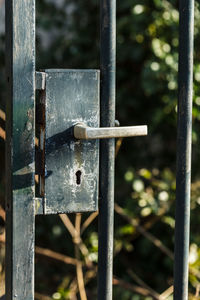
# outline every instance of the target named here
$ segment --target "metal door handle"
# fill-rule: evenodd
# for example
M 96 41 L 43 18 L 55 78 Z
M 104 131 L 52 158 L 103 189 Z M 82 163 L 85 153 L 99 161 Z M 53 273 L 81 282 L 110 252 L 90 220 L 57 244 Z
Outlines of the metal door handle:
M 82 139 L 86 140 L 91 139 L 96 139 L 113 138 L 126 137 L 143 136 L 147 135 L 147 127 L 146 125 L 138 126 L 118 127 L 107 127 L 97 128 L 89 127 L 82 123 L 79 123 L 74 125 L 74 137 L 77 139 Z

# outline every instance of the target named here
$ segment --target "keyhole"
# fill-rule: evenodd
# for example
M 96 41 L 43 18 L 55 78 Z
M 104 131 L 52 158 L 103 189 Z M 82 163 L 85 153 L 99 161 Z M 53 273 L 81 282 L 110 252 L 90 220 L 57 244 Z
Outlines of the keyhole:
M 82 174 L 80 170 L 79 169 L 76 173 L 76 184 L 79 185 L 81 184 L 81 174 Z

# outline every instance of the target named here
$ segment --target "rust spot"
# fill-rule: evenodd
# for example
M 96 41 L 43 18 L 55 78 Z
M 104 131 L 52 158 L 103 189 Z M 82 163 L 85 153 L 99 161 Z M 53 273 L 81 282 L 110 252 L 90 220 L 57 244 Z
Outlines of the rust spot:
M 35 146 L 38 147 L 39 147 L 39 140 L 36 136 L 35 138 Z
M 38 162 L 37 160 L 37 165 L 41 166 L 40 167 L 40 172 L 38 175 L 37 180 L 37 182 L 35 177 L 35 181 L 38 187 L 39 196 L 43 197 L 45 193 L 45 98 L 46 94 L 45 90 L 39 91 L 39 95 L 37 101 L 38 101 L 36 107 L 36 134 L 35 143 L 36 153 L 40 154 L 35 156 L 40 160 Z
M 35 180 L 36 184 L 39 184 L 39 175 L 35 175 Z
M 4 111 L 0 109 L 0 117 L 4 122 L 6 119 L 6 115 Z
M 3 130 L 0 126 L 0 136 L 4 141 L 6 138 L 6 134 L 5 130 Z

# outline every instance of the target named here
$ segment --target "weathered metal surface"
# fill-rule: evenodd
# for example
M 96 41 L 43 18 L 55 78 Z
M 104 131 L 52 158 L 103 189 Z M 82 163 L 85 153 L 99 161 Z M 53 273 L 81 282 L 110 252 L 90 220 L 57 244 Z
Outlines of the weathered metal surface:
M 35 76 L 36 80 L 36 89 L 39 90 L 45 90 L 45 80 L 46 80 L 45 76 L 45 72 L 36 72 Z
M 44 200 L 43 198 L 35 197 L 34 202 L 35 200 L 35 214 L 38 215 L 44 214 Z
M 26 1 L 22 0 L 6 0 L 6 41 L 7 87 L 8 95 L 7 99 L 6 132 L 6 300 L 34 300 L 34 200 L 34 154 L 35 150 L 34 131 L 34 111 L 35 89 L 35 0 Z
M 82 141 L 74 139 L 73 132 L 73 126 L 79 122 L 83 122 L 89 126 L 95 127 L 99 127 L 99 71 L 95 70 L 46 70 L 46 96 L 45 101 L 46 111 L 45 130 L 46 134 L 45 139 L 45 189 L 44 214 L 50 214 L 57 213 L 93 211 L 97 210 L 98 185 L 99 169 L 99 147 L 98 140 L 88 141 Z
M 175 249 L 174 272 L 174 300 L 184 300 L 188 299 L 188 264 L 189 244 L 190 200 L 191 163 L 191 147 L 192 125 L 192 94 L 193 86 L 192 88 L 193 76 L 193 39 L 194 5 L 194 0 L 180 0 L 179 4 L 180 6 L 180 19 L 179 42 L 179 85 L 178 108 L 178 118 L 177 141 L 177 160 L 176 193 L 176 215 L 175 238 Z
M 114 139 L 106 139 L 100 141 L 100 188 L 99 211 L 99 239 L 98 262 L 98 300 L 112 300 L 112 295 L 113 245 L 113 234 L 114 212 L 114 167 L 115 147 L 115 143 Z M 100 87 L 101 95 L 101 127 L 115 127 L 115 92 L 116 46 L 116 0 L 101 0 L 101 13 L 101 59 L 100 63 L 101 77 L 101 89 Z
M 74 128 L 74 137 L 77 139 L 102 139 L 109 138 L 128 137 L 143 136 L 147 135 L 147 127 L 146 125 L 138 126 L 118 127 L 107 127 L 95 128 L 89 127 L 84 124 L 78 123 L 80 124 L 75 125 Z

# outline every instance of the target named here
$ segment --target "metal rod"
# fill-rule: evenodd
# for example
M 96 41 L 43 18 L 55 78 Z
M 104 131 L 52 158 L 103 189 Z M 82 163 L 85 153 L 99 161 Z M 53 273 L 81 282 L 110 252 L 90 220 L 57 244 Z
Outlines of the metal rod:
M 178 118 L 177 141 L 177 151 L 176 192 L 176 215 L 175 238 L 175 253 L 174 276 L 174 300 L 184 300 L 188 299 L 188 266 L 189 244 L 190 218 L 190 193 L 191 171 L 191 145 L 192 123 L 192 94 L 193 72 L 193 33 L 194 11 L 194 0 L 180 0 L 179 9 L 180 14 L 179 37 L 179 83 L 178 106 Z
M 99 212 L 99 234 L 98 269 L 98 300 L 112 300 L 112 284 L 113 262 L 113 236 L 114 214 L 114 169 L 115 139 L 106 139 L 101 141 L 100 146 L 100 189 Z M 101 36 L 100 62 L 101 76 L 101 127 L 115 127 L 115 95 L 116 43 L 116 0 L 101 0 L 100 3 L 101 26 L 100 30 Z
M 89 127 L 84 124 L 79 124 L 79 123 L 74 126 L 74 137 L 77 139 L 99 139 L 125 137 L 130 137 L 143 136 L 147 135 L 147 127 L 146 125 L 138 126 L 118 127 L 103 127 L 97 128 Z
M 23 1 L 25 0 L 6 0 L 6 65 L 7 87 L 6 116 L 6 300 L 34 300 L 34 250 L 35 228 L 34 195 L 34 164 L 35 142 L 34 136 L 35 132 L 34 127 L 35 103 L 35 0 Z M 25 167 L 27 169 L 27 173 L 22 172 Z

